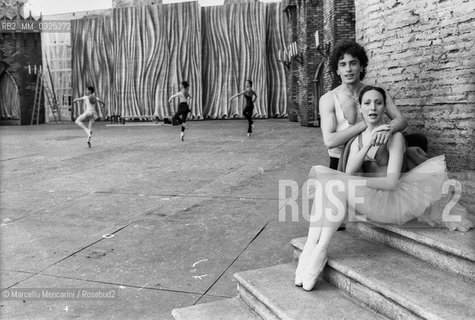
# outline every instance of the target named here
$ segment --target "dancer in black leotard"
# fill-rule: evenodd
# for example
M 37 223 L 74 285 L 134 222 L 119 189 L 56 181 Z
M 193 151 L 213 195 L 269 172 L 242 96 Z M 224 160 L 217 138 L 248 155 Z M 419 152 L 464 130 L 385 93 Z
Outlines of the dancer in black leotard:
M 246 84 L 246 89 L 242 92 L 235 95 L 230 98 L 230 101 L 235 98 L 243 94 L 246 100 L 246 106 L 243 111 L 243 114 L 248 121 L 248 129 L 247 134 L 249 138 L 252 132 L 253 125 L 253 121 L 252 118 L 254 107 L 254 103 L 257 98 L 257 94 L 253 91 L 252 86 L 252 81 L 247 79 Z
M 170 103 L 174 98 L 178 97 L 179 103 L 178 110 L 172 118 L 172 124 L 175 125 L 181 124 L 181 130 L 180 137 L 181 141 L 184 141 L 184 134 L 186 126 L 186 120 L 187 116 L 190 111 L 188 101 L 192 98 L 188 91 L 189 85 L 187 81 L 182 81 L 180 85 L 180 92 L 173 95 L 168 99 Z

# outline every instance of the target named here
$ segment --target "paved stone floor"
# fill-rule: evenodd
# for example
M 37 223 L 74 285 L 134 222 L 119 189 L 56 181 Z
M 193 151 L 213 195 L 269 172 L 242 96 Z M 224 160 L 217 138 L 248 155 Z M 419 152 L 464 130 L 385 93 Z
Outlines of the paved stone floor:
M 288 214 L 286 221 L 279 221 L 279 207 L 291 208 L 279 201 L 279 180 L 290 179 L 302 184 L 312 165 L 328 163 L 319 128 L 304 127 L 284 119 L 256 120 L 256 129 L 251 139 L 247 139 L 245 120 L 190 121 L 185 143 L 178 140 L 179 128 L 160 125 L 141 125 L 109 126 L 104 123 L 95 123 L 92 149 L 87 147 L 84 132 L 73 123 L 32 126 L 0 126 L 0 160 L 1 166 L 0 203 L 1 289 L 46 289 L 65 290 L 83 288 L 93 291 L 114 289 L 117 294 L 114 299 L 59 299 L 24 301 L 20 299 L 1 300 L 0 319 L 171 319 L 171 309 L 236 296 L 235 272 L 288 262 L 292 260 L 291 239 L 306 234 L 307 223 L 302 219 L 293 223 Z

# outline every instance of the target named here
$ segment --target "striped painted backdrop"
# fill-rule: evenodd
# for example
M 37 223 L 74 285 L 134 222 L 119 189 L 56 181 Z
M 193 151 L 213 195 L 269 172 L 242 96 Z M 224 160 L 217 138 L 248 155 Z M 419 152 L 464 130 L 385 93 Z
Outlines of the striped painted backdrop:
M 176 105 L 168 105 L 168 97 L 179 90 L 179 83 L 186 79 L 190 84 L 190 92 L 192 96 L 191 106 L 193 118 L 202 118 L 201 85 L 201 22 L 200 9 L 197 2 L 188 2 L 168 5 L 128 7 L 113 10 L 112 17 L 115 71 L 113 82 L 115 95 L 114 104 L 121 115 L 127 117 L 154 116 L 163 117 L 173 115 Z
M 229 98 L 234 94 L 241 92 L 245 89 L 245 82 L 248 78 L 253 81 L 253 88 L 257 95 L 257 99 L 255 103 L 254 116 L 261 117 L 267 117 L 267 90 L 266 57 L 266 30 L 265 17 L 266 9 L 264 4 L 260 2 L 234 4 L 202 8 L 203 32 L 203 63 L 206 67 L 203 72 L 204 94 L 204 111 L 207 117 L 217 118 L 241 116 L 244 105 L 244 97 L 240 97 L 229 103 Z
M 73 99 L 77 98 L 86 94 L 87 85 L 93 85 L 98 96 L 102 101 L 111 102 L 115 94 L 112 87 L 113 81 L 113 76 L 115 72 L 114 65 L 112 41 L 112 34 L 110 24 L 110 18 L 106 16 L 98 16 L 93 18 L 88 17 L 78 20 L 72 20 L 71 29 L 72 34 L 71 43 L 72 54 L 71 59 L 72 68 L 71 77 Z M 77 117 L 83 110 L 85 106 L 77 104 L 73 105 L 73 117 Z M 111 114 L 113 103 L 108 103 L 102 112 L 106 112 L 107 115 Z
M 83 95 L 86 84 L 91 83 L 96 86 L 97 95 L 107 101 L 106 115 L 117 114 L 127 117 L 148 118 L 157 116 L 161 119 L 174 113 L 178 103 L 168 104 L 168 97 L 179 90 L 179 81 L 189 80 L 192 99 L 190 116 L 195 119 L 241 117 L 244 104 L 242 97 L 229 103 L 230 96 L 243 90 L 246 78 L 253 80 L 257 98 L 254 117 L 286 116 L 285 69 L 277 60 L 278 48 L 282 48 L 285 41 L 284 22 L 280 4 L 249 3 L 200 8 L 198 2 L 188 2 L 162 5 L 128 7 L 112 9 L 111 17 L 92 17 L 72 21 L 72 73 L 73 97 Z
M 272 117 L 280 117 L 287 116 L 287 112 L 286 71 L 283 63 L 278 61 L 278 51 L 286 47 L 285 31 L 284 27 L 286 24 L 282 10 L 281 3 L 270 3 L 266 5 L 267 10 L 266 15 L 267 29 L 266 47 L 267 57 L 267 73 L 268 95 L 268 114 Z

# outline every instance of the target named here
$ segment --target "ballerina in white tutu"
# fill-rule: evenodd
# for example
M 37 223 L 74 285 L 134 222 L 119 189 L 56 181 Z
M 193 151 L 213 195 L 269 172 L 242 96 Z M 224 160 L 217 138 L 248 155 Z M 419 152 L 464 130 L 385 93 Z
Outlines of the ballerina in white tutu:
M 315 188 L 309 188 L 309 194 L 315 195 L 307 240 L 298 263 L 295 279 L 295 284 L 308 291 L 312 290 L 320 273 L 327 262 L 327 248 L 333 236 L 342 222 L 346 219 L 347 212 L 357 212 L 373 222 L 403 224 L 417 217 L 431 224 L 439 223 L 453 230 L 468 231 L 472 226 L 470 221 L 466 219 L 466 210 L 459 205 L 453 208 L 460 219 L 457 223 L 444 223 L 441 218 L 442 212 L 440 202 L 444 201 L 442 193 L 442 186 L 448 179 L 444 155 L 428 159 L 411 169 L 411 164 L 403 136 L 398 132 L 393 133 L 386 145 L 372 146 L 371 139 L 376 132 L 389 129 L 388 125 L 384 124 L 384 119 L 386 96 L 382 88 L 369 86 L 362 90 L 359 97 L 360 110 L 368 128 L 347 145 L 348 156 L 343 172 L 321 166 L 314 166 L 311 170 L 308 180 L 316 182 Z M 346 188 L 334 192 L 328 188 L 336 181 Z M 356 188 L 356 193 L 348 192 L 350 184 L 365 184 Z M 432 211 L 428 210 L 432 205 Z

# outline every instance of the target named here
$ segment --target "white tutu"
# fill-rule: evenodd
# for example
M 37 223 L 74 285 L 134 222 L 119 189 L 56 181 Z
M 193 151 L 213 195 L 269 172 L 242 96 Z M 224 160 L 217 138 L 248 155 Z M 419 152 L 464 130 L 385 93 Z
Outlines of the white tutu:
M 442 199 L 442 186 L 448 179 L 445 160 L 446 156 L 442 155 L 429 159 L 401 176 L 395 190 L 383 190 L 360 186 L 356 187 L 356 197 L 364 199 L 362 203 L 357 203 L 354 209 L 360 214 L 366 216 L 369 220 L 380 223 L 387 223 L 400 225 L 417 218 L 432 225 L 441 224 L 452 230 L 457 229 L 465 231 L 472 227 L 470 221 L 466 219 L 466 210 L 460 206 L 455 207 L 456 214 L 462 218 L 460 222 L 448 224 L 441 219 L 443 208 L 442 203 L 446 203 L 447 196 Z M 308 178 L 321 181 L 332 179 L 341 179 L 347 181 L 351 179 L 350 175 L 335 170 L 320 166 L 314 166 Z M 356 202 L 347 198 L 349 207 Z

